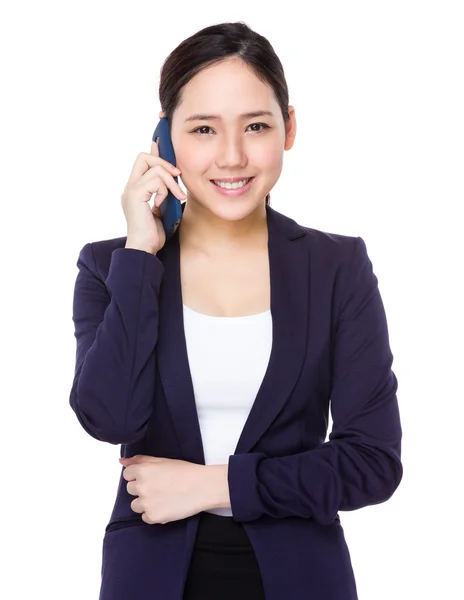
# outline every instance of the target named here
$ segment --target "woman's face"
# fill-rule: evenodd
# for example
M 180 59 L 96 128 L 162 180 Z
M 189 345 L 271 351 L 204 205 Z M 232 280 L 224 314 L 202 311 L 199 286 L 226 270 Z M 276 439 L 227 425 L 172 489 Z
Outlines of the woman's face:
M 198 203 L 221 218 L 232 220 L 244 218 L 258 207 L 262 208 L 265 196 L 273 188 L 281 173 L 283 161 L 283 151 L 291 148 L 296 132 L 296 125 L 293 107 L 289 107 L 290 121 L 285 125 L 279 105 L 270 87 L 258 79 L 243 61 L 233 58 L 215 64 L 199 72 L 182 90 L 181 102 L 174 112 L 171 127 L 171 136 L 176 156 L 177 165 L 182 171 L 181 177 L 188 193 L 188 199 Z M 248 190 L 241 195 L 229 196 L 221 194 L 211 180 L 231 177 L 254 178 Z M 273 113 L 253 116 L 240 116 L 244 114 L 263 111 Z

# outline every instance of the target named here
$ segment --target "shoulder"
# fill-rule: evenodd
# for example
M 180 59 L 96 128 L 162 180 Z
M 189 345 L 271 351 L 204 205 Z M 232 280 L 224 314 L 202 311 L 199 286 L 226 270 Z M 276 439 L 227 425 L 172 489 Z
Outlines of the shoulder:
M 368 253 L 365 241 L 362 237 L 320 230 L 302 225 L 308 253 L 311 277 L 316 284 L 314 287 L 324 296 L 323 290 L 330 290 L 335 305 L 341 306 L 351 298 L 356 297 L 364 299 L 372 294 L 377 287 L 378 281 L 373 269 L 373 265 Z
M 313 228 L 307 226 L 299 225 L 304 230 L 308 243 L 311 247 L 324 249 L 335 252 L 343 252 L 350 249 L 353 249 L 359 236 L 351 235 L 326 231 Z
M 365 244 L 361 237 L 338 232 L 334 232 L 315 228 L 296 221 L 295 219 L 268 207 L 267 212 L 270 219 L 270 231 L 280 231 L 286 239 L 298 244 L 299 250 L 309 255 L 310 268 L 322 270 L 329 277 L 336 274 L 338 270 L 356 262 L 358 256 L 362 261 L 366 254 Z
M 365 252 L 365 245 L 364 241 L 361 237 L 337 232 L 332 232 L 314 228 L 300 224 L 300 227 L 304 233 L 305 240 L 310 257 L 311 262 L 321 263 L 325 266 L 347 265 L 351 263 L 355 255 L 358 251 Z

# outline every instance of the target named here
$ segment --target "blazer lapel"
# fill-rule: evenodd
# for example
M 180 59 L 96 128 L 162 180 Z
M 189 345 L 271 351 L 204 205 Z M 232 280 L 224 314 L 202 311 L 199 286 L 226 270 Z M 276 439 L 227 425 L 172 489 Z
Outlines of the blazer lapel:
M 305 230 L 293 220 L 266 205 L 268 229 L 268 244 L 271 286 L 271 311 L 273 323 L 273 343 L 268 367 L 235 449 L 235 454 L 250 452 L 285 404 L 300 374 L 305 356 L 308 320 L 309 283 L 309 254 L 297 240 L 305 236 Z M 163 388 L 181 448 L 187 460 L 200 464 L 205 464 L 201 435 L 188 359 L 183 320 L 183 305 L 180 281 L 180 252 L 178 231 L 158 254 L 164 266 L 163 280 L 160 290 L 160 318 L 157 348 L 157 365 Z

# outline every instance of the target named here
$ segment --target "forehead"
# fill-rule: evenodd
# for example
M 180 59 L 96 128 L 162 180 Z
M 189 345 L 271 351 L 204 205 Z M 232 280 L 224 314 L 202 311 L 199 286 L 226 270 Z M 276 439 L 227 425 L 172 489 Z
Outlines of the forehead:
M 179 113 L 183 116 L 191 112 L 208 112 L 241 113 L 258 107 L 263 110 L 268 110 L 275 113 L 278 107 L 272 88 L 266 83 L 260 80 L 246 63 L 235 58 L 221 61 L 205 68 L 194 76 L 183 88 L 181 102 L 178 106 Z

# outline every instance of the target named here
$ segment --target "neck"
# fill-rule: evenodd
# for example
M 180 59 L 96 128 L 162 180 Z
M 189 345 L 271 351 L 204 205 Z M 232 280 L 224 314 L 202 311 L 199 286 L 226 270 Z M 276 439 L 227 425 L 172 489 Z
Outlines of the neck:
M 198 250 L 208 255 L 216 257 L 222 253 L 227 254 L 234 251 L 241 252 L 245 250 L 267 247 L 268 233 L 266 207 L 264 203 L 258 207 L 246 218 L 234 221 L 223 219 L 214 214 L 194 201 L 189 200 L 185 207 L 179 229 L 179 242 L 181 246 Z

